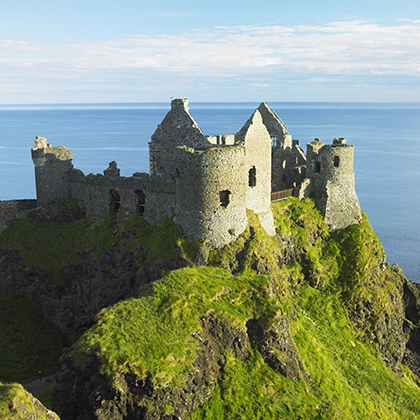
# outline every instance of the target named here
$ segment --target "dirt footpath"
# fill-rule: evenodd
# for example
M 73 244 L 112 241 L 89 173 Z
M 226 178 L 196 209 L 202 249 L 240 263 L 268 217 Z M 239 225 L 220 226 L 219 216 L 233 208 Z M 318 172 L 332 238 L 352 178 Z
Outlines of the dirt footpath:
M 44 377 L 42 377 L 41 381 L 39 378 L 33 381 L 28 383 L 22 384 L 23 387 L 34 396 L 37 397 L 43 392 L 49 389 L 54 387 L 56 383 L 55 378 L 55 374 L 52 374 L 52 375 Z

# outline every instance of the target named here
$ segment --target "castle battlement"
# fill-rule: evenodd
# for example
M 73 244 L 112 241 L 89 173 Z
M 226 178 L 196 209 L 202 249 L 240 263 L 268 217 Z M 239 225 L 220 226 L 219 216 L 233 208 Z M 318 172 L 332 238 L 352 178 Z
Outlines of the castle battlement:
M 70 197 L 84 200 L 88 217 L 99 222 L 114 214 L 120 222 L 132 214 L 140 214 L 152 223 L 166 217 L 172 217 L 183 229 L 188 239 L 192 241 L 205 241 L 208 248 L 220 248 L 234 240 L 244 231 L 247 225 L 246 209 L 251 209 L 257 214 L 268 235 L 275 235 L 271 204 L 271 192 L 293 188 L 297 197 L 314 194 L 327 223 L 335 230 L 360 221 L 360 209 L 354 186 L 353 157 L 353 146 L 347 144 L 344 138 L 334 139 L 332 145 L 326 145 L 317 139 L 310 143 L 305 154 L 298 140 L 293 140 L 283 122 L 266 103 L 261 103 L 237 134 L 205 136 L 189 113 L 188 100 L 178 98 L 171 101 L 171 108 L 152 136 L 149 145 L 150 173 L 136 173 L 131 177 L 121 177 L 117 162 L 112 162 L 102 174 L 85 174 L 81 171 L 73 168 L 71 151 L 62 146 L 54 147 L 43 137 L 36 137 L 32 153 L 35 169 L 38 206 L 58 197 Z

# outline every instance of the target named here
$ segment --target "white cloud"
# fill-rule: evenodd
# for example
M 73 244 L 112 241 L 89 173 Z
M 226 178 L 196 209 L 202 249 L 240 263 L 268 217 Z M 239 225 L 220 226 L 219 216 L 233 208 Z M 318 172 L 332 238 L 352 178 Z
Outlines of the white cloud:
M 193 31 L 180 35 L 169 35 L 153 36 L 140 35 L 125 39 L 69 45 L 49 49 L 50 58 L 60 67 L 72 68 L 99 69 L 153 68 L 207 74 L 221 70 L 229 73 L 262 72 L 277 67 L 280 71 L 286 69 L 311 72 L 318 71 L 334 74 L 366 72 L 384 72 L 404 74 L 418 74 L 420 65 L 420 24 L 406 23 L 395 26 L 386 26 L 358 21 L 352 22 L 335 22 L 321 26 L 300 26 L 292 28 L 279 26 L 263 27 L 222 27 L 205 32 Z
M 0 39 L 0 54 L 4 52 L 19 51 L 38 51 L 42 50 L 42 48 L 38 46 L 33 45 L 25 41 L 3 40 Z
M 148 80 L 161 80 L 165 83 L 188 85 L 188 80 L 206 81 L 207 85 L 225 80 L 240 85 L 245 78 L 253 78 L 255 88 L 264 88 L 297 81 L 326 84 L 339 82 L 354 76 L 383 77 L 409 77 L 417 79 L 420 74 L 420 21 L 402 21 L 392 27 L 355 20 L 308 26 L 218 27 L 208 30 L 196 30 L 177 35 L 134 35 L 128 38 L 57 46 L 46 46 L 20 41 L 0 40 L 0 60 L 2 84 L 19 79 L 24 83 L 31 81 L 38 83 L 54 83 L 57 87 L 66 79 L 66 89 L 70 89 L 72 79 L 80 87 L 89 84 L 100 86 L 132 83 L 137 79 L 146 85 Z

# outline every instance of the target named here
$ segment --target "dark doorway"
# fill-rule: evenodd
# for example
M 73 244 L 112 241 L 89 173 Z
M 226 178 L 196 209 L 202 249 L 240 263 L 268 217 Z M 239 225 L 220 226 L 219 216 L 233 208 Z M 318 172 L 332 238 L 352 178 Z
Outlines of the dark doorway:
M 118 213 L 120 206 L 121 202 L 120 201 L 120 197 L 119 193 L 115 190 L 111 189 L 113 190 L 110 190 L 110 214 L 114 214 Z
M 145 211 L 145 195 L 143 191 L 144 190 L 135 190 L 135 199 L 136 213 L 143 216 Z

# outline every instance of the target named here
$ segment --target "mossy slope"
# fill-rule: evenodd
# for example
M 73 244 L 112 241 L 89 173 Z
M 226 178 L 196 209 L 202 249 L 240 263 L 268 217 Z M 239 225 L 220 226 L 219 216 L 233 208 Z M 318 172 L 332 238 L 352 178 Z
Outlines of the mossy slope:
M 278 235 L 274 238 L 267 237 L 254 214 L 249 213 L 250 227 L 236 242 L 210 255 L 209 262 L 215 268 L 185 269 L 171 272 L 166 277 L 143 290 L 140 298 L 120 303 L 100 314 L 96 325 L 80 339 L 63 363 L 63 386 L 76 390 L 71 403 L 76 411 L 90 403 L 90 415 L 100 417 L 110 413 L 117 419 L 136 413 L 142 418 L 187 415 L 194 419 L 283 418 L 414 419 L 420 415 L 418 404 L 420 393 L 414 376 L 406 368 L 404 378 L 400 365 L 406 339 L 403 329 L 404 310 L 401 293 L 403 279 L 385 263 L 383 250 L 365 215 L 362 224 L 331 234 L 311 199 L 299 201 L 292 199 L 273 205 Z M 221 368 L 208 377 L 198 376 L 200 353 L 211 359 L 217 341 L 230 334 L 237 337 L 230 344 L 217 349 L 223 353 L 217 360 Z M 281 374 L 281 364 L 296 363 L 299 375 L 291 378 Z M 96 368 L 89 387 L 80 379 L 80 375 Z M 218 327 L 210 334 L 204 329 L 208 318 Z M 68 368 L 79 380 L 69 379 Z M 88 399 L 89 388 L 96 400 Z M 295 354 L 294 362 L 287 355 Z M 200 341 L 205 335 L 207 344 Z
M 24 420 L 28 419 L 35 420 L 59 420 L 59 417 L 53 412 L 47 409 L 34 397 L 23 389 L 22 385 L 18 384 L 0 384 L 0 418 L 4 420 Z
M 79 220 L 63 225 L 22 220 L 13 222 L 0 238 L 3 274 L 0 291 L 19 287 L 50 309 L 52 320 L 56 314 L 68 319 L 68 312 L 83 319 L 78 325 L 87 325 L 95 310 L 131 296 L 139 297 L 124 301 L 100 312 L 96 323 L 61 360 L 59 379 L 52 401 L 63 420 L 85 415 L 89 418 L 169 418 L 173 415 L 191 419 L 278 418 L 368 418 L 413 419 L 420 416 L 417 402 L 420 396 L 416 378 L 401 363 L 408 337 L 406 324 L 419 318 L 418 313 L 406 317 L 405 294 L 411 287 L 398 268 L 388 266 L 380 243 L 365 215 L 361 224 L 330 234 L 312 199 L 289 199 L 272 205 L 277 231 L 276 237 L 267 236 L 254 213 L 248 212 L 249 228 L 233 243 L 209 254 L 208 268 L 176 268 L 193 264 L 199 244 L 187 244 L 179 228 L 167 219 L 151 227 L 140 217 L 130 218 L 122 229 L 117 229 L 112 219 L 95 227 Z M 75 307 L 59 307 L 53 310 L 55 303 L 69 300 Z M 145 286 L 160 277 L 166 269 L 165 278 Z

